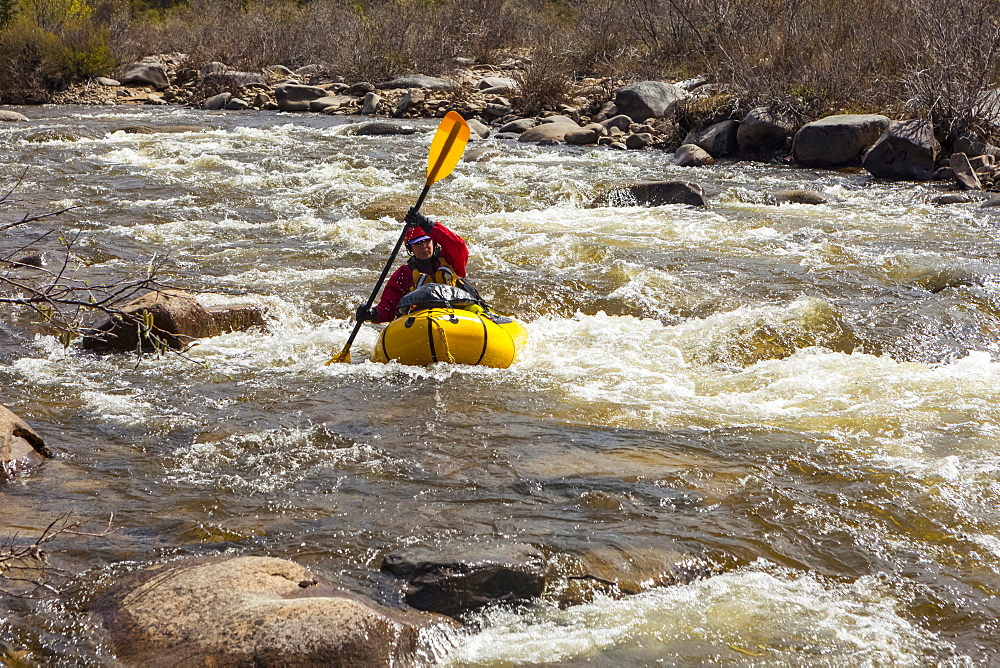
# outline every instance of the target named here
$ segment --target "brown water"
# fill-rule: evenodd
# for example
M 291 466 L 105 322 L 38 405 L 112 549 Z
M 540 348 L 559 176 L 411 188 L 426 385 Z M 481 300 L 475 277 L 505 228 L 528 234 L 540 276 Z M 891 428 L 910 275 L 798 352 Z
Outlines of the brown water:
M 439 661 L 463 665 L 709 663 L 745 665 L 962 665 L 997 661 L 1000 576 L 1000 364 L 993 360 L 1000 328 L 1000 209 L 931 205 L 936 186 L 875 183 L 867 175 L 736 163 L 695 170 L 670 167 L 668 154 L 482 143 L 491 158 L 461 165 L 432 191 L 424 208 L 470 240 L 472 276 L 493 305 L 527 320 L 532 338 L 519 363 L 507 370 L 438 366 L 426 369 L 364 363 L 378 332 L 366 325 L 354 346 L 352 365 L 323 366 L 347 339 L 353 307 L 367 296 L 399 231 L 390 215 L 406 209 L 420 190 L 430 132 L 391 138 L 358 138 L 340 118 L 156 109 L 22 108 L 33 122 L 0 127 L 7 184 L 29 168 L 2 220 L 77 205 L 60 223 L 62 233 L 81 232 L 75 272 L 90 280 L 141 275 L 153 255 L 169 257 L 161 279 L 183 288 L 263 301 L 278 315 L 271 330 L 228 334 L 199 342 L 185 359 L 86 355 L 38 332 L 27 314 L 4 313 L 0 336 L 0 401 L 29 421 L 61 456 L 1 490 L 0 523 L 24 540 L 67 511 L 90 531 L 100 531 L 113 513 L 117 533 L 108 538 L 66 537 L 53 544 L 52 562 L 78 575 L 79 590 L 44 602 L 3 598 L 0 640 L 29 663 L 115 663 L 83 609 L 95 592 L 121 574 L 164 559 L 223 552 L 292 558 L 390 605 L 399 601 L 398 586 L 377 573 L 382 555 L 406 545 L 493 538 L 532 542 L 557 560 L 604 550 L 682 552 L 718 573 L 696 582 L 564 609 L 544 602 L 527 610 L 493 612 L 473 630 L 436 639 Z M 602 187 L 637 178 L 697 179 L 709 194 L 709 207 L 584 208 Z M 766 193 L 800 186 L 822 191 L 831 204 L 772 206 Z M 202 132 L 137 134 L 112 131 L 118 126 L 206 125 Z M 50 228 L 39 224 L 0 236 L 7 250 Z

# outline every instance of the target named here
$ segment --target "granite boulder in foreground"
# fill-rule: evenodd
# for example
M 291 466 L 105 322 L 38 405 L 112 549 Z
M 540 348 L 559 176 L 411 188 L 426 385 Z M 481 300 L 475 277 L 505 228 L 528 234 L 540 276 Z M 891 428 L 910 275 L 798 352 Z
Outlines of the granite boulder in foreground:
M 137 572 L 105 593 L 91 607 L 108 631 L 116 658 L 127 666 L 279 666 L 302 665 L 331 666 L 412 665 L 428 662 L 420 653 L 420 630 L 453 623 L 441 616 L 421 612 L 394 610 L 338 589 L 295 562 L 273 557 L 244 557 L 183 560 L 151 567 Z

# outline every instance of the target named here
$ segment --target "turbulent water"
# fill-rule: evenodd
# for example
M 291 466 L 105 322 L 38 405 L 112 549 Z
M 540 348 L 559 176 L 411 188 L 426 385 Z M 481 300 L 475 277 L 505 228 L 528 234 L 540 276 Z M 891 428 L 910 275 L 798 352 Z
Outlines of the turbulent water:
M 84 611 L 96 592 L 124 573 L 162 560 L 221 552 L 289 558 L 390 605 L 399 603 L 399 586 L 377 572 L 383 555 L 408 545 L 498 539 L 534 544 L 557 562 L 594 554 L 683 554 L 707 574 L 691 582 L 564 608 L 548 600 L 525 609 L 492 611 L 467 629 L 434 639 L 436 661 L 457 665 L 716 663 L 743 665 L 964 665 L 1000 661 L 1000 361 L 1000 208 L 931 204 L 937 185 L 876 183 L 864 173 L 816 171 L 734 162 L 697 169 L 671 167 L 669 153 L 535 147 L 495 140 L 473 143 L 451 177 L 434 186 L 423 208 L 469 240 L 471 276 L 492 305 L 527 321 L 531 339 L 517 364 L 506 370 L 446 366 L 415 368 L 366 362 L 377 328 L 364 326 L 347 365 L 323 365 L 348 339 L 353 308 L 367 297 L 400 230 L 397 219 L 420 193 L 433 122 L 408 137 L 359 137 L 345 120 L 326 116 L 149 109 L 45 107 L 21 109 L 33 122 L 0 126 L 5 191 L 25 176 L 0 212 L 2 222 L 74 205 L 65 216 L 6 231 L 0 251 L 7 252 L 51 228 L 78 240 L 71 268 L 82 281 L 142 276 L 153 257 L 167 257 L 159 280 L 191 291 L 216 293 L 210 303 L 253 300 L 270 306 L 271 327 L 202 340 L 183 357 L 96 356 L 64 347 L 23 313 L 4 312 L 0 335 L 0 402 L 25 418 L 60 456 L 0 490 L 0 523 L 23 542 L 67 512 L 91 534 L 114 521 L 110 536 L 60 536 L 50 547 L 52 564 L 71 572 L 69 593 L 43 601 L 3 598 L 0 647 L 27 662 L 112 663 L 106 641 Z M 634 179 L 695 179 L 708 195 L 708 207 L 589 208 L 606 187 Z M 821 191 L 828 205 L 774 205 L 771 193 L 793 187 Z M 123 133 L 126 126 L 198 125 L 187 132 Z M 56 233 L 41 244 L 57 254 Z

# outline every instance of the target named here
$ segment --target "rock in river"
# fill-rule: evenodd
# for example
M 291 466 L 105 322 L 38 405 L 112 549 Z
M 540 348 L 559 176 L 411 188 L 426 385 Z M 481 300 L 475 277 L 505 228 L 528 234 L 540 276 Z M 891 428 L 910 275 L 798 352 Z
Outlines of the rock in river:
M 336 588 L 295 562 L 276 558 L 247 556 L 243 557 L 180 560 L 139 571 L 101 596 L 92 606 L 109 632 L 116 658 L 130 666 L 302 666 L 409 665 L 415 663 L 421 629 L 453 623 L 443 617 L 420 612 L 394 610 Z
M 52 452 L 48 449 L 43 440 L 30 426 L 7 408 L 0 406 L 0 482 L 5 481 L 22 471 L 35 467 L 45 459 L 53 456 Z

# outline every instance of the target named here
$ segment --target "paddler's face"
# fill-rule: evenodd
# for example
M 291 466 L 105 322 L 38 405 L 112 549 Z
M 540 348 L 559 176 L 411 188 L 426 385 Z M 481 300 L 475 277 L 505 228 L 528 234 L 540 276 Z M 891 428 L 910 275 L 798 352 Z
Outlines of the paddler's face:
M 426 260 L 431 258 L 433 254 L 433 239 L 426 239 L 422 241 L 410 244 L 410 248 L 416 258 L 420 260 Z

